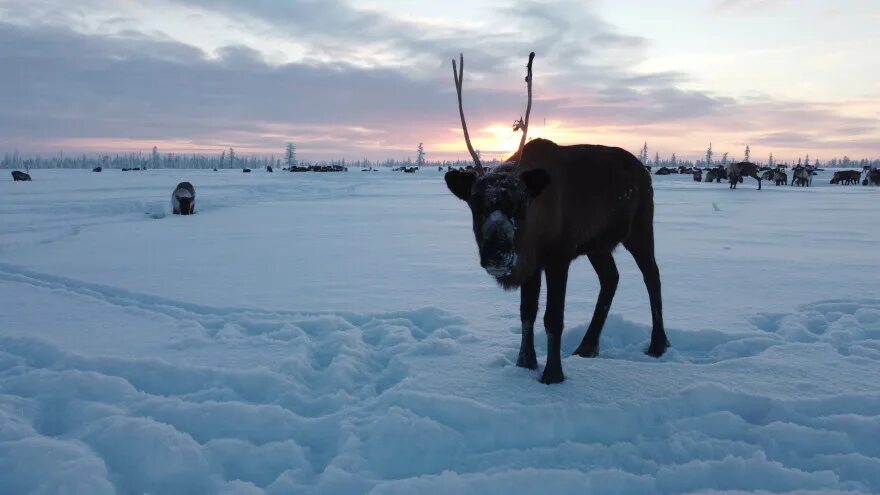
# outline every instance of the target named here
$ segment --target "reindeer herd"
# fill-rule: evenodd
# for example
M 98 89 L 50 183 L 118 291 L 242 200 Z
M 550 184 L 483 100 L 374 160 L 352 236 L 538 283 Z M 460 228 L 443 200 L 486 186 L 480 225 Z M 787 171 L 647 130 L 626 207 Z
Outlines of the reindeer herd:
M 687 174 L 692 175 L 693 181 L 706 183 L 728 181 L 731 189 L 736 189 L 737 184 L 742 183 L 744 177 L 753 177 L 758 183 L 758 189 L 762 189 L 762 181 L 772 182 L 777 186 L 787 185 L 791 186 L 808 187 L 812 185 L 813 178 L 821 169 L 810 166 L 797 165 L 792 170 L 791 182 L 788 181 L 788 174 L 782 166 L 776 168 L 762 167 L 750 162 L 739 162 L 725 166 L 721 165 L 703 168 L 697 167 L 660 167 L 653 174 L 660 176 L 676 174 Z M 862 170 L 846 170 L 834 172 L 829 184 L 852 185 L 860 184 L 867 186 L 880 186 L 880 170 L 866 167 Z M 645 166 L 646 170 L 651 171 L 651 166 Z

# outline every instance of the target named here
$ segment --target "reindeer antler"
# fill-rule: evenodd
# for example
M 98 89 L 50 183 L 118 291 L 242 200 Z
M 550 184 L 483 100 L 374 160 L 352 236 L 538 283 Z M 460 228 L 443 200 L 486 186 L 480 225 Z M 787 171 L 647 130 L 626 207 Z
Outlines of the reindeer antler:
M 460 54 L 459 67 L 460 65 L 460 72 L 456 66 L 456 62 L 453 58 L 452 63 L 456 88 L 461 121 L 464 136 L 468 150 L 475 164 L 475 171 L 478 173 L 483 173 L 484 169 L 480 160 L 472 145 L 470 140 L 462 105 L 462 87 L 464 67 L 463 54 Z
M 530 52 L 527 67 L 527 74 L 525 78 L 527 85 L 528 98 L 526 111 L 524 121 L 522 117 L 518 120 L 514 122 L 513 129 L 515 131 L 522 130 L 522 137 L 516 154 L 517 158 L 515 166 L 518 166 L 521 160 L 523 151 L 527 138 L 528 129 L 531 106 L 532 106 L 532 66 L 535 53 Z

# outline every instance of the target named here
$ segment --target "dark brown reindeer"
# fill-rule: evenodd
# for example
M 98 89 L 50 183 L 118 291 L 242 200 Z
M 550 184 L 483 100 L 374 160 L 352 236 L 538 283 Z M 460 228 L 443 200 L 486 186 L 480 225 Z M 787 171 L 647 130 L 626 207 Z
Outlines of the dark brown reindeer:
M 482 266 L 506 290 L 520 289 L 522 337 L 517 366 L 536 370 L 537 362 L 534 346 L 534 324 L 537 316 L 542 272 L 547 279 L 547 302 L 543 320 L 548 342 L 548 355 L 541 381 L 548 384 L 562 382 L 564 378 L 561 363 L 561 336 L 564 325 L 564 308 L 569 266 L 575 258 L 585 254 L 598 275 L 601 287 L 592 319 L 583 340 L 574 353 L 582 357 L 594 357 L 598 355 L 600 336 L 618 284 L 618 271 L 611 251 L 621 243 L 630 251 L 643 274 L 649 295 L 653 324 L 648 356 L 660 357 L 670 345 L 663 327 L 660 277 L 654 254 L 653 214 L 654 210 L 651 176 L 636 157 L 621 148 L 592 145 L 561 146 L 542 138 L 525 143 L 531 103 L 532 53 L 527 68 L 529 102 L 525 118 L 514 124 L 523 130 L 520 147 L 508 164 L 486 173 L 470 142 L 462 106 L 463 57 L 459 61 L 461 73 L 453 66 L 462 126 L 467 147 L 475 163 L 474 171 L 448 171 L 445 176 L 446 185 L 455 196 L 468 203 L 472 214 L 474 233 Z
M 861 179 L 861 175 L 862 171 L 856 170 L 848 170 L 844 171 L 835 171 L 829 184 L 836 184 L 853 185 L 858 184 Z
M 758 190 L 762 190 L 762 177 L 758 175 L 758 167 L 755 163 L 748 162 L 731 163 L 728 168 L 728 174 L 731 189 L 736 189 L 736 185 L 740 182 L 742 182 L 742 178 L 747 176 L 756 179 L 758 182 Z

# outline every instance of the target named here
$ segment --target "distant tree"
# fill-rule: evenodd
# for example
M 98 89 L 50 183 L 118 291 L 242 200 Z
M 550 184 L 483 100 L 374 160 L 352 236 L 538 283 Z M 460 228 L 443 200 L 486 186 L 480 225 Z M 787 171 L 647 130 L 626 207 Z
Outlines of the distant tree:
M 286 147 L 285 156 L 285 163 L 288 168 L 296 166 L 297 162 L 296 157 L 296 148 L 293 142 L 288 142 Z
M 231 146 L 229 149 L 229 159 L 230 167 L 234 168 L 236 166 L 235 163 L 236 158 L 234 150 Z
M 157 146 L 152 147 L 151 160 L 151 166 L 152 168 L 156 168 L 159 164 L 160 160 L 160 158 Z
M 745 148 L 744 155 L 744 161 L 746 162 L 750 162 L 750 154 L 751 156 L 750 146 L 747 144 Z
M 660 165 L 660 161 L 659 152 L 656 152 L 655 155 L 654 164 L 655 166 L 659 166 Z
M 643 165 L 648 165 L 648 147 L 647 142 L 645 142 L 641 150 L 640 154 L 639 159 Z
M 705 155 L 706 163 L 709 166 L 711 166 L 713 162 L 712 163 L 713 152 L 712 148 L 712 144 L 711 141 Z
M 810 166 L 810 158 L 809 154 L 807 154 L 805 160 L 804 165 L 806 166 Z
M 769 156 L 768 163 L 768 167 L 773 168 L 774 166 L 774 159 L 772 151 Z
M 417 160 L 416 164 L 419 168 L 425 166 L 426 160 L 426 155 L 424 151 L 423 143 L 420 142 L 417 148 Z
M 722 165 L 727 165 L 728 161 L 728 152 L 724 152 L 722 157 L 721 164 Z
M 672 166 L 676 166 L 677 160 L 676 154 L 674 153 L 672 153 L 670 160 L 670 165 Z

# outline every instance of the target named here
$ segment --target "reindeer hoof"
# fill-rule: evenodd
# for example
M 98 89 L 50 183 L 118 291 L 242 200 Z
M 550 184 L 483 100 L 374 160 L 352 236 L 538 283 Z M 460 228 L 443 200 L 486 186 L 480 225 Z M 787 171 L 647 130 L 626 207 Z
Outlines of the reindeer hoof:
M 534 370 L 537 369 L 538 365 L 536 357 L 533 351 L 532 353 L 520 353 L 517 360 L 516 365 L 518 367 Z
M 652 357 L 657 358 L 661 357 L 665 352 L 667 348 L 671 345 L 668 340 L 663 341 L 665 342 L 659 343 L 652 341 L 651 342 L 648 349 L 646 350 L 645 354 Z
M 599 349 L 598 345 L 589 345 L 581 344 L 572 354 L 584 358 L 593 358 L 597 357 L 599 353 Z
M 549 369 L 545 368 L 545 369 L 540 380 L 540 382 L 547 385 L 552 384 L 562 383 L 565 378 L 561 368 L 555 369 Z

